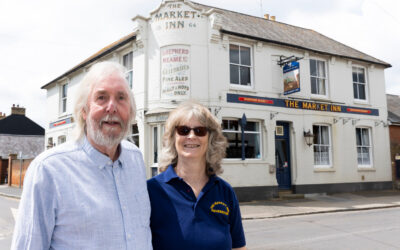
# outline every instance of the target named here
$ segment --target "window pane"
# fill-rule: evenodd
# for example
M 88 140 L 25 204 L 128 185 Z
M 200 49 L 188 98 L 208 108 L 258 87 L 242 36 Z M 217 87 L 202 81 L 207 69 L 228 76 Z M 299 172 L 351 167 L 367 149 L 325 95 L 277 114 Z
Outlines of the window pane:
M 223 130 L 233 130 L 238 131 L 239 129 L 239 122 L 236 120 L 223 120 Z
M 366 98 L 365 89 L 365 85 L 361 84 L 358 84 L 358 88 L 359 94 L 358 99 L 360 99 L 365 100 Z
M 134 53 L 130 52 L 129 53 L 123 56 L 123 66 L 128 70 L 132 69 L 133 65 L 133 54 Z
M 248 158 L 260 158 L 260 151 L 259 138 L 259 134 L 247 134 L 246 132 L 245 137 L 245 157 Z
M 239 63 L 239 46 L 237 45 L 230 45 L 230 63 L 240 64 Z
M 325 85 L 325 79 L 318 79 L 318 93 L 316 94 L 324 95 L 326 94 Z
M 247 86 L 251 85 L 250 80 L 250 68 L 248 67 L 240 66 L 240 83 L 241 85 L 245 85 Z
M 358 82 L 358 76 L 356 70 L 355 72 L 355 68 L 353 68 L 353 74 L 352 72 L 353 82 Z
M 326 76 L 325 71 L 325 62 L 321 61 L 317 61 L 318 63 L 318 67 L 317 72 L 319 77 L 324 77 Z
M 311 59 L 310 62 L 310 72 L 311 76 L 317 76 L 316 61 Z
M 358 99 L 359 94 L 358 93 L 358 87 L 356 83 L 353 83 L 353 88 L 354 98 L 357 99 Z
M 235 65 L 232 65 L 231 63 L 230 68 L 230 83 L 233 84 L 239 84 L 239 66 Z
M 259 123 L 255 122 L 247 122 L 247 123 L 244 129 L 246 131 L 259 131 L 258 127 Z
M 156 176 L 158 173 L 158 168 L 156 167 L 152 167 L 151 169 L 151 173 L 152 177 Z
M 131 71 L 127 72 L 126 77 L 126 79 L 128 83 L 130 88 L 132 88 L 132 79 L 133 73 L 134 72 Z
M 313 77 L 311 77 L 311 92 L 312 94 L 316 94 L 318 93 L 317 90 L 317 79 Z
M 320 135 L 319 134 L 319 126 L 313 126 L 313 136 L 314 134 L 313 144 L 319 144 L 319 140 L 318 139 Z
M 153 129 L 153 151 L 154 155 L 153 153 L 154 158 L 153 159 L 153 163 L 157 163 L 158 161 L 158 137 L 157 139 L 158 133 L 158 129 L 159 128 L 155 127 Z
M 363 83 L 365 83 L 365 78 L 364 69 L 359 69 L 358 80 L 358 82 Z
M 356 128 L 356 144 L 357 146 L 361 146 L 362 145 L 361 142 L 362 144 L 361 135 L 361 130 L 360 128 Z
M 245 65 L 251 66 L 249 65 L 251 65 L 250 54 L 250 49 L 249 47 L 245 47 L 241 46 L 240 49 L 240 64 Z
M 66 112 L 66 107 L 67 109 L 66 105 L 67 107 L 67 100 L 65 99 L 62 100 L 62 106 L 63 104 L 62 108 L 62 112 Z
M 64 84 L 62 87 L 62 95 L 63 99 L 65 97 L 67 97 L 67 84 Z
M 329 146 L 321 146 L 320 155 L 321 153 L 321 164 L 324 165 L 328 165 L 330 164 L 329 153 Z
M 321 140 L 320 144 L 327 145 L 331 144 L 329 142 L 329 134 L 328 127 L 326 126 L 320 126 L 321 136 Z
M 139 133 L 137 124 L 133 124 L 132 127 L 132 134 L 138 134 Z
M 223 132 L 224 136 L 227 138 L 228 142 L 228 147 L 226 151 L 226 158 L 241 158 L 241 135 L 240 133 L 228 132 Z
M 361 130 L 362 134 L 362 145 L 365 146 L 370 146 L 369 137 L 368 129 L 363 129 Z

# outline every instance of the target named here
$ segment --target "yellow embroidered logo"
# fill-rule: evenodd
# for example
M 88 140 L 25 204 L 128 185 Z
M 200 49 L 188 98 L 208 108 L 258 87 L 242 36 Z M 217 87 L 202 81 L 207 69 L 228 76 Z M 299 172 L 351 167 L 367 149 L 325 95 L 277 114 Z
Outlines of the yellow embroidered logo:
M 214 202 L 211 206 L 211 208 L 210 206 L 212 212 L 217 213 L 226 214 L 224 215 L 229 215 L 229 209 L 227 205 L 225 203 L 218 201 L 219 202 Z

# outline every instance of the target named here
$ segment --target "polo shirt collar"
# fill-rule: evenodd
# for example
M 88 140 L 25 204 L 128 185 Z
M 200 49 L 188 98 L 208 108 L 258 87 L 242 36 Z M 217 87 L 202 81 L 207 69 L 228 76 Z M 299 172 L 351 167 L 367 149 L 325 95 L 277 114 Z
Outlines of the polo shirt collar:
M 173 179 L 177 179 L 182 180 L 182 178 L 181 178 L 175 173 L 173 165 L 171 165 L 173 164 L 169 165 L 167 169 L 166 169 L 164 174 L 162 176 L 162 181 L 166 183 L 171 181 Z
M 182 180 L 182 178 L 178 176 L 174 170 L 174 168 L 172 164 L 170 165 L 169 165 L 164 174 L 163 176 L 162 174 L 162 181 L 166 183 L 171 181 L 173 179 L 177 179 Z M 211 175 L 210 177 L 209 175 L 209 180 L 206 185 L 209 183 L 215 183 L 219 182 L 219 181 L 216 175 Z
M 102 153 L 92 146 L 92 145 L 88 140 L 86 136 L 85 136 L 82 143 L 82 147 L 83 149 L 91 160 L 97 165 L 99 169 L 102 169 L 107 166 L 111 166 L 113 165 L 113 161 L 107 156 Z M 123 166 L 121 159 L 122 154 L 123 154 L 121 145 L 119 145 L 121 148 L 120 156 L 119 157 L 116 161 L 117 161 L 119 166 Z

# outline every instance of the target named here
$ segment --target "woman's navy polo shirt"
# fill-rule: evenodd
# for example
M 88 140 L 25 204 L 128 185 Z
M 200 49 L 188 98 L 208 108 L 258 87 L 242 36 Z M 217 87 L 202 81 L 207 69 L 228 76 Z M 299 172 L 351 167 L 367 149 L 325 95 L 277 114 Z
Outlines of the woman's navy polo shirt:
M 148 188 L 151 204 L 151 220 L 150 224 L 152 232 L 152 241 L 154 249 L 182 249 L 186 250 L 207 249 L 228 249 L 237 248 L 245 246 L 245 239 L 238 200 L 232 188 L 227 182 L 216 176 L 211 176 L 209 180 L 196 199 L 191 187 L 184 182 L 183 179 L 177 176 L 172 166 L 169 166 L 167 170 L 147 181 Z

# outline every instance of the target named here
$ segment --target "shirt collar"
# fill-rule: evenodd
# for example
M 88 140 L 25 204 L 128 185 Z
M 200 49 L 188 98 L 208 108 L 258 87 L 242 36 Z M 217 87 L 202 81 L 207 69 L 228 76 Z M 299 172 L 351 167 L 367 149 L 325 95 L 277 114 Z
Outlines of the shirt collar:
M 162 181 L 166 183 L 172 181 L 170 180 L 177 179 L 182 180 L 182 178 L 178 176 L 174 170 L 174 166 L 172 164 L 168 166 L 168 167 L 165 171 L 164 175 L 162 177 Z M 216 175 L 212 175 L 208 177 L 210 178 L 209 179 L 208 183 L 215 183 L 219 182 L 219 180 Z
M 166 183 L 172 180 L 173 179 L 181 179 L 179 180 L 183 179 L 181 178 L 175 173 L 173 165 L 171 165 L 173 164 L 169 165 L 167 169 L 165 171 L 164 175 L 162 175 L 162 181 Z
M 97 165 L 99 169 L 102 169 L 107 166 L 113 166 L 114 162 L 107 156 L 102 153 L 92 146 L 92 144 L 88 141 L 86 137 L 84 137 L 82 144 L 82 148 L 93 162 Z M 120 155 L 119 157 L 116 161 L 117 164 L 122 167 L 123 165 L 121 159 L 122 153 L 122 148 L 120 145 L 121 149 Z

